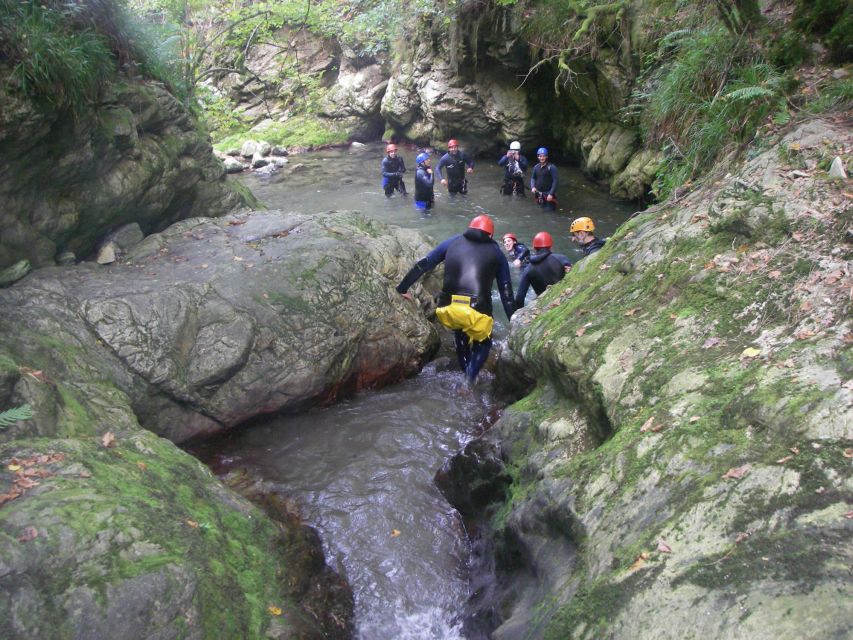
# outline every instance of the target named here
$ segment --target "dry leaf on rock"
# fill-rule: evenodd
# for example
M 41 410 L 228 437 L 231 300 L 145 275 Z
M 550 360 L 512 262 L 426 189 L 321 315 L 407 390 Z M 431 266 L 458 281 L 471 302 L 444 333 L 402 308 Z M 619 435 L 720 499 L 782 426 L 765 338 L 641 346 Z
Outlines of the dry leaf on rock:
M 397 537 L 401 535 L 401 533 L 400 531 L 396 529 L 392 529 L 392 530 L 390 533 L 391 537 Z
M 777 464 L 784 464 L 793 459 L 793 455 L 789 455 L 784 457 L 777 460 L 776 461 Z
M 279 607 L 272 605 L 270 605 L 267 609 L 268 613 L 269 613 L 274 616 L 278 616 L 282 615 L 282 609 Z
M 29 526 L 24 529 L 18 539 L 21 542 L 27 542 L 32 540 L 38 537 L 39 533 L 35 527 Z
M 640 428 L 640 432 L 643 433 L 650 430 L 651 429 L 654 422 L 654 416 L 650 416 L 646 421 Z
M 108 431 L 102 436 L 101 441 L 101 445 L 106 448 L 112 448 L 116 446 L 116 440 L 115 436 L 112 432 Z
M 760 355 L 761 352 L 760 349 L 753 347 L 749 347 L 744 349 L 740 357 L 747 358 L 754 358 Z
M 721 477 L 726 478 L 735 479 L 739 479 L 746 475 L 751 469 L 751 464 L 748 463 L 738 467 L 731 468 Z
M 657 551 L 661 553 L 672 553 L 672 548 L 662 539 L 658 541 Z

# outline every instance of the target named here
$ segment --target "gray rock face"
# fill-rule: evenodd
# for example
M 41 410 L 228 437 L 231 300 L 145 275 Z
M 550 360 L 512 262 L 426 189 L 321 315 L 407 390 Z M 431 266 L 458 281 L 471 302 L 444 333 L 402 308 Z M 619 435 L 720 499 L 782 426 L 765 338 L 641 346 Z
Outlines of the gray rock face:
M 393 288 L 427 244 L 414 233 L 377 225 L 352 212 L 312 216 L 266 212 L 216 219 L 190 219 L 146 238 L 123 259 L 105 268 L 85 263 L 73 268 L 45 268 L 2 293 L 0 349 L 51 372 L 87 385 L 92 371 L 112 381 L 129 396 L 142 425 L 177 443 L 195 435 L 213 433 L 264 413 L 297 409 L 332 400 L 341 393 L 393 381 L 416 372 L 439 343 L 436 330 L 404 304 Z M 44 415 L 36 419 L 43 434 L 56 433 L 61 427 Z M 62 344 L 62 349 L 44 349 L 47 344 Z
M 70 116 L 38 111 L 5 83 L 1 91 L 4 104 L 0 118 L 0 154 L 9 165 L 0 184 L 0 269 L 26 258 L 35 266 L 52 264 L 56 255 L 66 250 L 85 258 L 107 230 L 136 221 L 145 233 L 158 230 L 179 219 L 199 215 L 213 216 L 225 213 L 240 203 L 239 197 L 226 187 L 222 165 L 214 158 L 208 141 L 198 132 L 187 110 L 162 87 L 154 83 L 109 86 L 101 102 L 89 116 L 74 119 Z
M 721 180 L 628 221 L 601 251 L 579 262 L 565 279 L 516 314 L 498 374 L 515 382 L 535 375 L 531 393 L 510 407 L 488 434 L 468 446 L 449 469 L 470 488 L 449 493 L 469 513 L 477 502 L 489 517 L 500 582 L 492 607 L 503 619 L 491 637 L 507 640 L 544 638 L 612 639 L 846 637 L 853 610 L 853 590 L 847 570 L 853 560 L 850 449 L 853 438 L 853 387 L 848 364 L 853 350 L 850 290 L 853 266 L 838 245 L 849 214 L 843 199 L 843 185 L 808 173 L 791 181 L 778 148 L 769 147 Z M 812 120 L 789 133 L 807 160 L 825 156 L 832 144 L 851 144 L 851 132 L 826 122 Z M 814 232 L 816 217 L 835 234 Z

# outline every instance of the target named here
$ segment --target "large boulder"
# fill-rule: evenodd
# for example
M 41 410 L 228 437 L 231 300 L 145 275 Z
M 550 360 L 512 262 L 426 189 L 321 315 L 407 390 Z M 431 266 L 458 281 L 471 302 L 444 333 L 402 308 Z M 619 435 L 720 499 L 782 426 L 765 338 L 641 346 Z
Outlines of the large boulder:
M 496 554 L 501 588 L 484 614 L 501 617 L 493 638 L 602 638 L 621 639 L 723 637 L 761 639 L 846 636 L 853 611 L 853 588 L 848 575 L 853 556 L 851 445 L 853 441 L 853 325 L 850 294 L 853 268 L 843 237 L 850 218 L 842 186 L 784 165 L 778 146 L 772 146 L 723 180 L 631 219 L 599 252 L 578 263 L 567 277 L 514 316 L 507 349 L 501 356 L 499 375 L 534 386 L 532 392 L 511 406 L 489 434 L 469 448 L 446 473 L 467 480 L 470 490 L 450 493 L 470 512 L 474 504 L 489 515 L 489 538 Z M 850 131 L 818 120 L 800 126 L 776 144 L 798 150 L 797 164 L 827 156 L 829 145 L 853 143 Z
M 72 268 L 44 268 L 0 293 L 0 347 L 21 363 L 67 385 L 83 388 L 106 380 L 124 392 L 143 426 L 176 442 L 232 427 L 260 414 L 299 409 L 333 400 L 343 393 L 395 381 L 416 372 L 438 345 L 437 331 L 396 294 L 393 287 L 428 245 L 417 232 L 388 228 L 354 213 L 336 212 L 314 216 L 266 211 L 216 219 L 196 218 L 177 223 L 161 233 L 149 236 L 113 265 L 80 264 Z M 28 398 L 36 409 L 35 428 L 43 436 L 68 436 L 67 424 L 39 405 L 54 402 L 55 391 Z M 431 304 L 431 296 L 424 292 L 424 304 Z M 436 286 L 428 277 L 425 287 Z
M 76 116 L 39 108 L 5 83 L 0 92 L 0 152 L 7 166 L 0 183 L 0 269 L 27 258 L 34 266 L 52 264 L 56 255 L 68 251 L 82 257 L 91 252 L 105 232 L 135 221 L 146 234 L 164 228 L 176 220 L 197 215 L 214 216 L 224 214 L 242 202 L 226 184 L 222 165 L 214 158 L 208 139 L 200 133 L 188 110 L 161 85 L 154 83 L 109 84 L 100 101 L 90 113 Z

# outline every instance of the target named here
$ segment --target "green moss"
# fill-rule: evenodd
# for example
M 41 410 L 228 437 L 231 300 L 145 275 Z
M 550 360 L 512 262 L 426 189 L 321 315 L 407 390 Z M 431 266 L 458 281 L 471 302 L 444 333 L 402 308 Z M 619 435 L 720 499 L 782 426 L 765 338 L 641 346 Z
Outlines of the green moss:
M 217 150 L 224 151 L 230 148 L 239 147 L 246 139 L 262 139 L 274 145 L 286 147 L 314 147 L 348 142 L 350 131 L 344 126 L 332 120 L 306 116 L 296 116 L 282 123 L 274 123 L 260 130 L 256 128 L 248 131 L 230 135 L 220 140 L 214 145 Z

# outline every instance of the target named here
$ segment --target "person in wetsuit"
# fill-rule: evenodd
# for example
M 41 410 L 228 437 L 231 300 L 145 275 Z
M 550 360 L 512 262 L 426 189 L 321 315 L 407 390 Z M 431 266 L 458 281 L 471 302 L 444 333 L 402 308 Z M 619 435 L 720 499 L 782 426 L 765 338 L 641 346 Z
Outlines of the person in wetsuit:
M 466 194 L 468 189 L 466 173 L 472 173 L 474 164 L 472 160 L 463 152 L 458 149 L 458 140 L 452 139 L 448 141 L 448 152 L 441 157 L 436 167 L 441 183 L 447 187 L 449 194 L 453 195 L 457 193 Z M 445 179 L 443 170 L 446 169 L 447 175 Z
M 387 145 L 386 150 L 386 155 L 383 159 L 381 164 L 382 178 L 382 185 L 385 195 L 390 198 L 395 190 L 398 190 L 403 196 L 407 195 L 406 187 L 403 181 L 403 175 L 406 171 L 405 165 L 403 159 L 397 155 L 397 146 L 392 143 Z
M 531 193 L 540 205 L 551 210 L 556 209 L 557 204 L 556 199 L 556 191 L 558 182 L 557 177 L 557 170 L 555 166 L 548 161 L 548 148 L 540 147 L 537 151 L 538 164 L 535 165 L 532 171 L 530 183 Z
M 514 267 L 523 267 L 530 263 L 530 250 L 522 243 L 518 242 L 517 237 L 514 233 L 508 233 L 503 236 L 503 245 Z
M 520 154 L 521 144 L 517 141 L 513 141 L 510 145 L 508 152 L 498 161 L 498 165 L 505 167 L 505 172 L 504 181 L 501 187 L 501 192 L 505 195 L 514 195 L 524 196 L 524 173 L 527 169 L 529 165 L 527 158 Z
M 492 342 L 491 336 L 493 324 L 492 285 L 496 279 L 501 301 L 508 320 L 514 312 L 513 295 L 509 266 L 506 257 L 493 239 L 494 223 L 488 215 L 480 215 L 472 219 L 465 233 L 448 238 L 415 264 L 395 289 L 410 300 L 409 288 L 422 276 L 444 261 L 444 280 L 436 311 L 437 318 L 444 326 L 453 331 L 458 361 L 471 387 L 488 357 Z
M 415 175 L 415 207 L 418 209 L 430 209 L 434 204 L 434 175 L 431 166 L 431 160 L 428 153 L 422 152 L 416 158 L 417 167 Z
M 533 240 L 534 253 L 531 257 L 529 265 L 522 274 L 515 300 L 515 308 L 523 308 L 528 288 L 532 286 L 537 296 L 543 293 L 548 286 L 560 281 L 571 268 L 571 263 L 565 255 L 552 253 L 553 240 L 550 234 L 544 231 L 536 234 Z
M 570 231 L 572 238 L 579 246 L 585 257 L 601 249 L 607 240 L 597 238 L 594 234 L 595 227 L 593 221 L 588 217 L 579 217 L 572 222 L 570 226 Z

